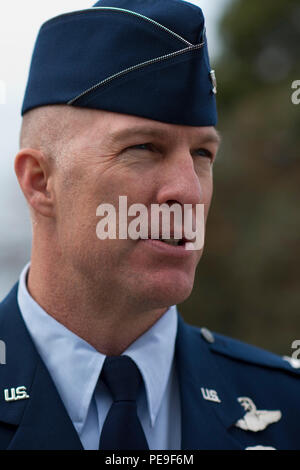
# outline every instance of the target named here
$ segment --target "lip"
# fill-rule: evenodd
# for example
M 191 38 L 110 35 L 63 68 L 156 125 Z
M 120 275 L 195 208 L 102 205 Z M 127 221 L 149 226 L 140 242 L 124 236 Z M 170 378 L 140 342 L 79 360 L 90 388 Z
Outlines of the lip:
M 152 239 L 148 238 L 150 239 L 140 239 L 139 241 L 149 248 L 167 256 L 170 256 L 180 258 L 185 258 L 190 257 L 193 252 L 193 250 L 186 250 L 185 245 L 177 246 L 173 246 L 156 239 Z

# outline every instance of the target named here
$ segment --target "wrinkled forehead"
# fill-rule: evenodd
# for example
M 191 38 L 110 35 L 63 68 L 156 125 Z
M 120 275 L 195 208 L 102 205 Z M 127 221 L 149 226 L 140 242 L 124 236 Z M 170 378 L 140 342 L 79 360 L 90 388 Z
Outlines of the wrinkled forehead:
M 68 123 L 68 128 L 72 131 L 73 135 L 90 143 L 105 142 L 105 144 L 113 148 L 128 143 L 137 142 L 159 141 L 167 143 L 174 142 L 176 140 L 189 143 L 195 142 L 199 142 L 211 143 L 216 145 L 220 144 L 221 138 L 219 133 L 214 126 L 190 126 L 166 123 L 136 116 L 100 110 L 95 110 L 79 108 L 74 108 L 70 109 L 63 107 L 66 112 L 64 121 Z

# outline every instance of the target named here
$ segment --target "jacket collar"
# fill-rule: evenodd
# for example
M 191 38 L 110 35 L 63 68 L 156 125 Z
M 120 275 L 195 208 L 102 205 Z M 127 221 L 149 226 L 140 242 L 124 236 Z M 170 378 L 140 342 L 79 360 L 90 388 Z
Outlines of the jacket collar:
M 0 306 L 0 323 L 1 339 L 6 343 L 6 364 L 1 366 L 0 385 L 0 421 L 17 427 L 16 432 L 10 444 L 9 449 L 32 449 L 36 450 L 67 449 L 82 449 L 82 445 L 70 419 L 58 394 L 54 384 L 48 372 L 40 358 L 34 346 L 21 316 L 17 302 L 17 292 L 18 284 L 16 284 L 10 293 Z M 26 393 L 26 397 L 18 400 L 7 401 L 7 396 L 11 398 L 13 394 L 17 395 L 17 387 L 23 387 L 19 396 L 25 397 L 24 386 Z M 5 397 L 4 390 L 8 390 Z

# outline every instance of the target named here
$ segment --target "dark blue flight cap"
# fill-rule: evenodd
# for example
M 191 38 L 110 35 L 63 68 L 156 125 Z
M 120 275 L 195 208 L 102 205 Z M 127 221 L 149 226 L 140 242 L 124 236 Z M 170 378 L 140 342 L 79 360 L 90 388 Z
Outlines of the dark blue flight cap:
M 215 95 L 216 89 L 214 74 L 210 67 L 205 30 L 204 17 L 201 9 L 194 5 L 183 0 L 100 0 L 90 9 L 63 14 L 48 21 L 42 25 L 35 46 L 21 115 L 34 108 L 46 105 L 62 104 L 80 107 L 86 107 L 133 115 L 173 124 L 196 126 L 216 126 L 217 116 Z

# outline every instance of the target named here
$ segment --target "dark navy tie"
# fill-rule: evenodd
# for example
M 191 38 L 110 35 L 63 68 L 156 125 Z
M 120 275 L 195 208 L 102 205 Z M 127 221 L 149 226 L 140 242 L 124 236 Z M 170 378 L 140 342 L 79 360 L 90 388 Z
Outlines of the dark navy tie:
M 132 359 L 125 355 L 120 356 L 108 356 L 105 360 L 100 377 L 108 388 L 112 395 L 113 403 L 105 420 L 100 438 L 99 450 L 149 450 L 146 438 L 137 414 L 137 401 L 138 391 L 142 381 L 142 377 L 136 365 Z

